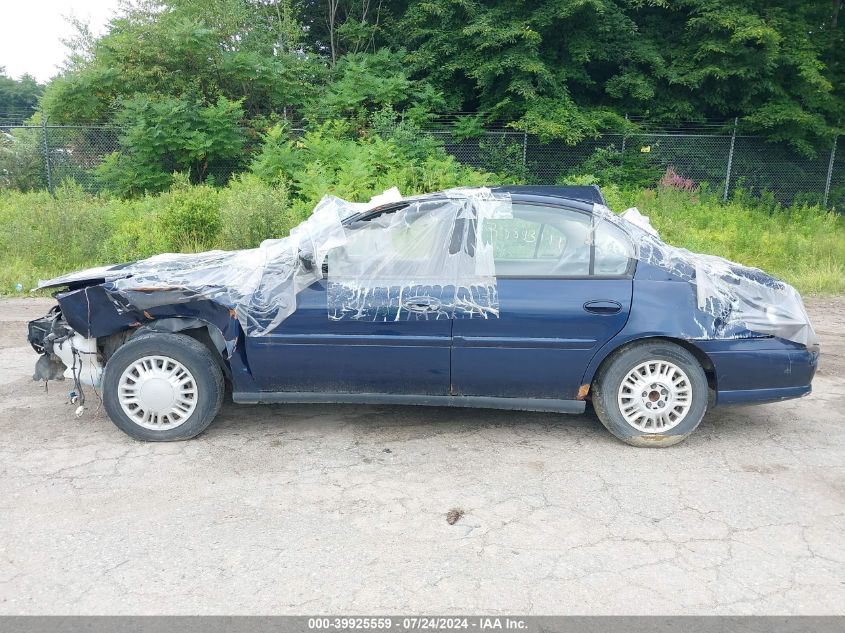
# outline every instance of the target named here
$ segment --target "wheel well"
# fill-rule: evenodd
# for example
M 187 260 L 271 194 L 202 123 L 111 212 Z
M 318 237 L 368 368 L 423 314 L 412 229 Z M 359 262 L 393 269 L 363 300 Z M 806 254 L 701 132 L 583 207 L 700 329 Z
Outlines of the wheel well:
M 177 333 L 188 335 L 201 343 L 211 351 L 213 356 L 222 370 L 226 380 L 231 381 L 231 370 L 228 362 L 223 356 L 212 340 L 207 327 L 198 327 L 181 330 Z
M 224 375 L 225 379 L 231 381 L 231 369 L 228 361 L 224 357 L 210 335 L 208 328 L 214 326 L 196 326 L 181 329 L 177 327 L 164 329 L 148 328 L 140 328 L 134 331 L 127 330 L 104 337 L 99 338 L 98 342 L 103 358 L 103 364 L 112 356 L 117 349 L 139 334 L 151 332 L 181 334 L 187 335 L 201 343 L 212 352 L 212 356 L 216 359 Z
M 690 352 L 698 362 L 704 371 L 710 388 L 716 391 L 716 377 L 714 364 L 707 354 L 688 340 L 664 336 L 655 336 L 651 337 L 640 338 L 626 343 L 618 347 L 609 353 L 607 355 L 598 366 L 591 380 L 591 387 L 596 377 L 604 366 L 612 360 L 618 353 L 635 345 L 646 342 L 661 341 L 665 341 L 679 346 Z

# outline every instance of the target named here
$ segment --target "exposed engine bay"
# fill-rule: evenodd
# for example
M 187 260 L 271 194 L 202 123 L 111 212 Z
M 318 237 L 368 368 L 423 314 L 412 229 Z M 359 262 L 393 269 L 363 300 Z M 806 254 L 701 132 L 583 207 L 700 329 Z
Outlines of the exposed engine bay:
M 32 380 L 41 381 L 72 379 L 78 388 L 81 384 L 98 387 L 101 382 L 105 358 L 97 345 L 97 339 L 84 337 L 69 327 L 63 318 L 60 306 L 55 306 L 48 314 L 29 323 L 28 342 L 40 356 L 36 364 Z

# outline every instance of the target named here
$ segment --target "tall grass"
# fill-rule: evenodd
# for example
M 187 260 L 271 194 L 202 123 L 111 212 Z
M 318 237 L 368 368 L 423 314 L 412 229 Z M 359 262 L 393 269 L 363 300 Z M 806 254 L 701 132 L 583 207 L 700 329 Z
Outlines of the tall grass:
M 167 193 L 127 200 L 90 195 L 71 185 L 61 186 L 54 197 L 42 192 L 0 191 L 0 294 L 13 294 L 19 282 L 27 292 L 40 279 L 103 263 L 129 261 L 161 252 L 188 252 L 217 248 L 244 248 L 258 245 L 263 239 L 283 236 L 306 216 L 311 201 L 295 195 L 284 182 L 274 185 L 252 175 L 244 175 L 224 189 L 189 185 L 179 180 Z M 649 216 L 665 241 L 695 251 L 720 255 L 747 265 L 759 267 L 795 285 L 803 293 L 845 293 L 845 218 L 807 204 L 784 208 L 771 201 L 739 196 L 725 204 L 705 192 L 678 191 L 672 188 L 621 190 L 607 187 L 605 192 L 613 209 L 619 211 L 633 205 Z M 451 185 L 454 173 L 445 178 L 429 177 L 432 190 Z M 369 190 L 358 198 L 368 199 Z
M 801 204 L 785 208 L 770 198 L 758 199 L 740 192 L 732 199 L 723 203 L 717 196 L 705 191 L 692 192 L 662 187 L 657 189 L 621 190 L 610 188 L 604 192 L 616 212 L 634 206 L 649 217 L 664 241 L 693 251 L 718 255 L 743 264 L 760 268 L 794 285 L 804 294 L 845 293 L 845 217 L 813 205 Z

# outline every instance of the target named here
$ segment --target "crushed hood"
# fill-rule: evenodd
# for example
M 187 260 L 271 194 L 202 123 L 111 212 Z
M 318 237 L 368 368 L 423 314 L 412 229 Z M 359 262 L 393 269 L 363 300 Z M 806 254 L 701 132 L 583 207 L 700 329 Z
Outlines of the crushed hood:
M 40 280 L 35 290 L 67 286 L 80 285 L 90 285 L 128 276 L 132 273 L 128 268 L 133 263 L 125 263 L 123 264 L 113 264 L 90 268 L 63 275 L 47 280 Z

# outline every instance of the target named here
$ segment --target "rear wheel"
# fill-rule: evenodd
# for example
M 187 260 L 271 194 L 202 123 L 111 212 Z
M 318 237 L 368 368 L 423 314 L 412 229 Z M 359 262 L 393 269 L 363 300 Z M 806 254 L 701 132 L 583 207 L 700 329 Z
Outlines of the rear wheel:
M 600 368 L 593 385 L 593 406 L 602 424 L 619 439 L 634 446 L 663 447 L 670 446 L 683 440 L 696 429 L 706 412 L 708 401 L 708 386 L 705 373 L 697 360 L 688 350 L 667 341 L 647 341 L 624 348 L 610 357 Z
M 115 352 L 106 365 L 103 383 L 103 399 L 106 410 L 115 425 L 134 438 L 150 441 L 171 441 L 191 438 L 205 430 L 220 410 L 224 393 L 223 371 L 209 349 L 197 340 L 182 334 L 149 333 L 132 339 Z

